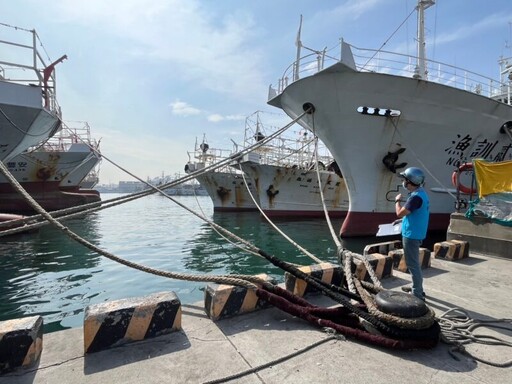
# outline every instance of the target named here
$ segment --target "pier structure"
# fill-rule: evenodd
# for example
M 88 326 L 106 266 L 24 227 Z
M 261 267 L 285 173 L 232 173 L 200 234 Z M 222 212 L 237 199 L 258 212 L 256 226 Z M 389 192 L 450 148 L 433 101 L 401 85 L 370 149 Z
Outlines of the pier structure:
M 61 382 L 86 383 L 128 383 L 133 382 L 210 383 L 219 382 L 258 383 L 338 382 L 341 376 L 345 382 L 370 382 L 389 383 L 404 382 L 437 383 L 512 383 L 510 349 L 502 345 L 467 344 L 463 347 L 469 355 L 449 344 L 439 343 L 435 348 L 408 351 L 377 348 L 319 328 L 257 300 L 248 288 L 209 284 L 205 289 L 205 301 L 185 306 L 173 292 L 162 292 L 149 296 L 93 305 L 86 309 L 83 327 L 43 335 L 41 317 L 37 316 L 0 323 L 0 384 Z M 424 249 L 424 281 L 427 303 L 441 320 L 449 313 L 467 315 L 481 334 L 510 340 L 512 335 L 510 328 L 512 304 L 508 297 L 512 287 L 510 276 L 510 254 L 491 255 L 475 252 L 460 233 L 458 238 L 436 243 L 433 250 Z M 400 241 L 395 240 L 369 245 L 365 250 L 385 289 L 397 290 L 410 283 L 410 277 L 401 264 Z M 281 286 L 315 304 L 330 307 L 339 304 L 308 288 L 306 282 L 289 275 Z M 338 264 L 323 263 L 301 268 L 306 274 L 314 274 L 328 284 L 336 284 L 342 273 Z M 486 324 L 508 320 L 509 328 L 485 330 Z

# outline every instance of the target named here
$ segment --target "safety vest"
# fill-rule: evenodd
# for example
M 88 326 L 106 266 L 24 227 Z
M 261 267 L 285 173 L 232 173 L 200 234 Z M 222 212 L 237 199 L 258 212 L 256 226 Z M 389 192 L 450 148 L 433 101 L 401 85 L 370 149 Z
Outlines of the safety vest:
M 429 217 L 429 199 L 427 194 L 422 187 L 417 189 L 417 190 L 411 193 L 409 199 L 416 195 L 418 195 L 422 200 L 422 205 L 418 208 L 407 215 L 402 219 L 402 234 L 403 236 L 411 239 L 422 240 L 426 237 L 428 227 Z

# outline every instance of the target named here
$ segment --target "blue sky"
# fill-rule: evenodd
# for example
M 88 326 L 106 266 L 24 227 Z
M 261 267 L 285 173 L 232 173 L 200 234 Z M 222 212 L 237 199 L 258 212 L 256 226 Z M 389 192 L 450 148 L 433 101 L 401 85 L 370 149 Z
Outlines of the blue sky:
M 340 38 L 358 47 L 379 48 L 386 41 L 386 49 L 415 54 L 416 19 L 414 15 L 387 41 L 416 5 L 416 0 L 211 0 L 125 0 L 117 2 L 94 0 L 80 1 L 0 0 L 0 23 L 36 30 L 52 61 L 66 53 L 69 59 L 57 67 L 58 97 L 66 121 L 89 121 L 94 138 L 101 139 L 101 149 L 104 154 L 143 179 L 182 172 L 196 138 L 205 134 L 211 147 L 231 149 L 231 139 L 242 143 L 245 117 L 258 110 L 270 112 L 262 118 L 272 125 L 284 125 L 289 119 L 274 114 L 280 111 L 266 104 L 269 84 L 274 84 L 295 58 L 295 41 L 300 15 L 303 15 L 302 40 L 304 45 L 318 50 L 336 45 Z M 512 0 L 437 0 L 436 5 L 426 10 L 427 57 L 495 78 L 499 77 L 497 61 L 501 56 L 511 56 Z M 103 161 L 100 184 L 132 179 Z M 0 28 L 0 40 L 4 29 Z

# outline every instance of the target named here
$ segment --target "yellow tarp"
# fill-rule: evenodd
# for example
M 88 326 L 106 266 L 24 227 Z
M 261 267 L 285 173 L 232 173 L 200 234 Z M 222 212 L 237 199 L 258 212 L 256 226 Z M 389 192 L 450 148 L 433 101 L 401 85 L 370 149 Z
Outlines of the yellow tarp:
M 484 160 L 476 159 L 473 162 L 476 181 L 478 188 L 480 198 L 495 193 L 501 193 L 512 192 L 512 161 L 494 162 L 488 162 Z

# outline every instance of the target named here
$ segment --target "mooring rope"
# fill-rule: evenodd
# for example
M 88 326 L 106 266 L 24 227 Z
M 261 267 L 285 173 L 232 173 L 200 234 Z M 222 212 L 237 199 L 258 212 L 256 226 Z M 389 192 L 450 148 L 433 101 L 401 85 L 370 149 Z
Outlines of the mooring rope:
M 320 199 L 322 203 L 323 210 L 328 228 L 337 250 L 343 247 L 335 232 L 328 211 L 325 201 L 321 179 L 320 172 L 318 165 L 318 138 L 315 131 L 314 117 L 314 113 L 312 114 L 313 124 L 313 134 L 315 139 L 314 152 L 314 162 L 316 165 L 316 172 L 317 180 L 319 187 Z
M 439 333 L 439 325 L 435 322 L 430 329 L 424 330 L 402 330 L 395 328 L 390 329 L 394 334 L 389 333 L 383 334 L 377 334 L 369 332 L 359 326 L 359 320 L 355 321 L 358 315 L 354 318 L 354 314 L 348 314 L 351 316 L 342 316 L 342 311 L 347 310 L 354 313 L 353 308 L 343 308 L 341 313 L 339 313 L 334 316 L 328 316 L 325 310 L 333 310 L 331 311 L 326 311 L 335 313 L 336 308 L 320 308 L 308 305 L 304 306 L 299 303 L 295 303 L 288 299 L 291 293 L 277 286 L 273 286 L 269 287 L 265 285 L 260 289 L 256 289 L 256 295 L 265 301 L 269 303 L 291 315 L 301 318 L 318 327 L 326 327 L 331 328 L 345 336 L 352 337 L 373 344 L 389 348 L 400 349 L 431 348 L 437 344 Z
M 132 194 L 126 197 L 121 197 L 114 199 L 128 199 L 127 201 L 142 197 L 159 192 L 163 194 L 161 190 L 174 187 L 208 172 L 218 169 L 243 156 L 253 150 L 263 145 L 277 137 L 292 126 L 302 115 L 275 132 L 256 143 L 220 161 L 195 172 L 189 174 L 185 176 L 162 185 L 158 188 L 138 177 L 99 152 L 98 148 L 92 146 L 79 136 L 76 137 L 93 152 L 124 172 L 138 180 L 149 187 L 149 189 Z M 42 215 L 36 215 L 21 219 L 0 223 L 0 228 L 9 227 L 23 224 L 34 219 L 43 219 Z M 17 233 L 26 231 L 30 229 L 25 226 L 22 228 L 14 228 L 5 233 L 0 231 L 0 237 Z M 107 203 L 99 201 L 80 206 L 82 207 L 94 207 Z M 49 224 L 45 220 L 44 225 Z M 83 214 L 89 213 L 84 210 Z M 37 225 L 32 228 L 38 228 Z M 74 207 L 69 209 L 76 209 Z M 169 198 L 173 201 L 176 200 Z
M 305 281 L 331 299 L 347 308 L 352 312 L 361 318 L 367 321 L 378 329 L 387 334 L 402 338 L 411 336 L 418 337 L 417 330 L 402 329 L 398 328 L 391 324 L 387 324 L 377 317 L 364 310 L 359 306 L 352 303 L 348 297 L 335 291 L 327 288 L 311 275 L 307 274 L 291 264 L 260 250 L 259 253 L 274 265 L 280 268 L 296 277 Z M 268 285 L 263 285 L 263 289 L 268 289 Z M 279 288 L 273 287 L 274 290 Z
M 203 216 L 180 203 L 172 198 L 161 189 L 146 182 L 150 187 L 225 234 L 244 244 L 252 250 L 257 252 L 275 265 L 306 281 L 329 297 L 340 303 L 354 314 L 370 323 L 386 334 L 402 338 L 414 338 L 414 340 L 389 340 L 383 336 L 373 335 L 348 327 L 342 327 L 343 332 L 353 335 L 366 341 L 373 342 L 383 346 L 404 348 L 419 347 L 433 344 L 432 333 L 435 329 L 428 331 L 431 333 L 413 333 L 409 330 L 400 329 L 386 324 L 357 305 L 352 304 L 349 298 L 333 290 L 326 289 L 325 284 L 319 283 L 316 278 L 312 278 L 289 263 L 284 262 L 258 248 L 246 240 L 242 239 Z M 241 275 L 215 276 L 195 275 L 169 272 L 143 266 L 121 258 L 103 250 L 79 236 L 64 226 L 41 207 L 22 187 L 2 163 L 0 166 L 0 170 L 15 188 L 29 203 L 33 209 L 72 239 L 85 246 L 93 251 L 121 264 L 155 275 L 183 280 L 193 281 L 212 282 L 240 286 L 250 289 L 256 289 L 257 295 L 262 295 L 272 303 L 276 301 L 282 303 L 285 308 L 290 307 L 289 300 L 273 295 L 273 299 L 258 288 L 258 285 L 273 292 L 277 290 L 276 286 L 258 277 Z M 333 327 L 341 327 L 328 320 L 324 320 L 308 315 L 309 319 L 328 326 L 332 323 Z M 132 177 L 138 177 L 128 172 Z
M 250 190 L 249 186 L 247 182 L 243 168 L 241 163 L 238 163 L 240 171 L 243 173 L 241 175 L 249 195 L 260 213 L 273 228 L 284 238 L 291 244 L 298 249 L 304 254 L 312 259 L 318 263 L 322 263 L 322 260 L 317 257 L 296 242 L 287 235 L 278 227 L 275 224 L 265 213 L 261 207 L 258 203 Z
M 258 277 L 250 276 L 243 276 L 243 279 L 233 276 L 215 276 L 197 275 L 169 272 L 140 265 L 136 263 L 123 259 L 103 250 L 74 233 L 55 219 L 40 206 L 21 186 L 18 182 L 8 171 L 4 164 L 0 162 L 0 170 L 4 175 L 18 191 L 26 199 L 36 212 L 38 212 L 55 226 L 72 239 L 92 250 L 110 259 L 119 263 L 138 270 L 160 276 L 190 281 L 212 282 L 246 287 L 250 289 L 256 289 L 257 285 L 250 281 L 254 281 L 263 286 L 269 284 Z M 398 330 L 388 326 L 351 303 L 348 299 L 338 293 L 327 290 L 313 279 L 289 263 L 286 263 L 270 255 L 207 219 L 202 218 L 223 232 L 235 238 L 240 242 L 244 243 L 277 266 L 299 277 L 325 292 L 325 294 L 348 308 L 362 318 L 389 334 L 400 335 L 404 336 L 404 330 Z M 198 213 L 191 211 L 195 216 L 202 217 Z M 163 195 L 169 196 L 162 191 L 160 191 Z M 177 202 L 180 206 L 184 206 L 181 203 Z M 184 208 L 190 211 L 187 206 Z M 405 332 L 405 335 L 411 335 Z
M 211 229 L 216 232 L 218 236 L 225 240 L 225 241 L 242 250 L 249 253 L 259 257 L 261 258 L 261 255 L 255 251 L 247 248 L 242 245 L 237 243 L 233 241 L 218 230 L 213 226 L 210 226 Z M 197 204 L 203 216 L 207 216 L 203 209 L 197 197 L 198 197 L 194 190 L 194 196 Z M 221 246 L 222 248 L 222 243 Z
M 255 283 L 250 282 L 250 280 L 254 281 L 263 282 L 263 280 L 252 276 L 247 276 L 242 279 L 236 277 L 223 275 L 219 276 L 198 275 L 170 272 L 157 269 L 141 265 L 119 257 L 96 246 L 78 235 L 63 225 L 42 208 L 22 187 L 1 161 L 0 164 L 0 171 L 20 194 L 22 195 L 35 211 L 67 235 L 67 236 L 91 250 L 114 261 L 129 267 L 145 272 L 159 276 L 183 280 L 199 282 L 212 282 L 240 286 L 253 289 L 258 287 Z
M 120 205 L 139 198 L 139 196 L 126 196 L 101 202 L 96 202 L 61 210 L 49 212 L 51 216 L 60 221 L 79 217 L 105 209 Z M 52 223 L 48 221 L 40 214 L 35 215 L 20 219 L 7 221 L 0 224 L 0 228 L 3 228 L 13 226 L 13 228 L 0 231 L 0 237 L 34 230 L 50 224 Z M 91 206 L 87 209 L 84 207 Z
M 357 279 L 354 282 L 357 290 L 364 302 L 367 308 L 369 313 L 375 316 L 389 324 L 393 324 L 401 328 L 412 329 L 426 329 L 433 325 L 435 321 L 435 312 L 428 306 L 428 312 L 422 316 L 414 318 L 405 318 L 385 313 L 379 310 L 376 305 L 374 298 L 365 290 Z
M 183 280 L 194 281 L 213 282 L 234 285 L 243 286 L 247 288 L 257 288 L 256 284 L 250 282 L 264 283 L 263 279 L 254 276 L 236 275 L 238 277 L 228 276 L 212 276 L 184 274 L 164 271 L 140 265 L 116 256 L 108 252 L 103 250 L 74 233 L 54 218 L 39 205 L 23 188 L 20 184 L 8 170 L 2 162 L 0 168 L 1 172 L 11 184 L 25 199 L 39 215 L 65 233 L 74 240 L 92 250 L 112 260 L 124 265 L 149 273 L 156 275 Z M 237 236 L 203 216 L 193 211 L 164 192 L 161 188 L 168 186 L 164 185 L 159 188 L 150 184 L 108 159 L 106 159 L 127 173 L 161 194 L 180 206 L 225 234 L 244 244 L 250 249 L 255 252 L 261 251 L 249 242 Z M 237 156 L 231 156 L 229 161 L 240 156 L 247 152 L 247 148 L 235 154 Z M 284 127 L 276 132 L 283 132 L 296 122 L 293 121 Z M 271 135 L 266 139 L 270 140 L 277 136 Z M 89 145 L 93 152 L 97 150 Z M 258 143 L 266 142 L 266 140 L 262 140 Z
M 439 316 L 438 321 L 441 327 L 441 340 L 445 343 L 454 346 L 448 351 L 454 359 L 459 360 L 455 353 L 456 352 L 466 355 L 477 361 L 493 366 L 503 368 L 512 366 L 512 359 L 501 363 L 481 358 L 468 351 L 464 346 L 472 343 L 512 347 L 512 342 L 504 340 L 494 336 L 489 335 L 475 334 L 474 330 L 481 327 L 507 330 L 512 332 L 512 319 L 506 318 L 488 320 L 474 319 L 470 317 L 468 312 L 460 308 L 452 308 Z M 507 324 L 508 326 L 500 325 Z
M 117 197 L 106 200 L 97 201 L 64 209 L 48 212 L 54 217 L 58 217 L 60 220 L 77 217 L 132 201 L 156 192 L 153 191 L 145 190 L 127 195 Z M 25 231 L 38 228 L 50 224 L 41 214 L 34 214 L 36 215 L 26 216 L 19 219 L 11 220 L 0 223 L 0 228 L 15 227 L 7 231 L 0 231 L 0 237 Z M 32 223 L 29 225 L 21 227 L 23 224 Z
M 127 199 L 129 201 L 155 193 L 167 188 L 171 188 L 196 178 L 196 177 L 224 166 L 235 160 L 244 156 L 244 155 L 274 139 L 292 126 L 296 121 L 302 117 L 302 115 L 275 132 L 256 143 L 218 162 L 180 178 L 159 186 L 158 188 L 138 177 L 107 157 L 101 154 L 98 149 L 92 146 L 79 136 L 76 137 L 93 152 L 124 172 L 138 180 L 149 187 L 149 189 L 132 194 L 128 196 L 123 196 L 110 200 L 90 203 L 80 206 L 84 208 L 89 207 L 95 208 L 99 205 L 103 205 L 110 201 Z M 0 224 L 0 228 L 20 226 L 28 222 L 33 222 L 33 220 L 39 220 L 44 217 L 39 214 L 16 220 L 11 220 Z M 26 231 L 40 226 L 35 225 L 31 227 L 26 226 L 17 228 L 13 228 L 7 232 L 3 231 L 0 232 L 0 237 Z M 45 220 L 42 225 L 47 225 L 49 222 Z M 82 211 L 83 216 L 90 211 Z M 78 209 L 82 209 L 77 207 L 73 207 L 69 210 Z M 91 211 L 108 208 L 108 206 L 97 209 Z M 64 212 L 65 210 L 54 211 L 57 212 Z M 173 202 L 175 200 L 169 197 Z
M 343 257 L 345 251 L 339 238 L 335 233 L 325 202 L 319 169 L 316 170 L 321 199 L 327 224 L 333 240 L 336 246 L 338 256 L 344 270 L 349 290 L 353 293 L 357 293 L 353 281 L 354 278 L 351 270 L 352 264 L 352 258 L 355 258 L 361 261 L 364 265 L 374 285 L 382 287 L 379 279 L 376 275 L 373 268 L 368 261 L 366 257 L 353 253 L 348 254 L 352 257 L 347 260 Z M 315 145 L 315 162 L 318 163 L 318 137 L 316 136 L 315 113 L 312 111 L 312 127 L 313 133 L 316 138 Z
M 383 289 L 380 281 L 371 265 L 366 257 L 349 251 L 343 248 L 341 242 L 335 234 L 328 212 L 325 202 L 319 168 L 317 166 L 316 170 L 322 204 L 331 235 L 336 245 L 338 254 L 342 264 L 349 291 L 360 296 L 365 303 L 371 315 L 375 316 L 389 324 L 393 324 L 399 327 L 409 329 L 424 329 L 432 326 L 435 321 L 435 314 L 431 308 L 428 308 L 428 313 L 422 317 L 411 319 L 407 319 L 389 315 L 377 309 L 373 296 L 368 293 L 362 286 L 360 281 L 354 275 L 352 268 L 353 260 L 356 259 L 362 262 L 373 283 L 373 288 L 379 291 Z M 315 162 L 318 163 L 318 139 L 315 132 L 315 113 L 312 111 L 312 125 L 313 133 L 316 137 L 314 155 Z
M 338 335 L 333 335 L 320 340 L 305 347 L 295 351 L 287 355 L 280 357 L 268 362 L 246 370 L 241 372 L 236 373 L 225 377 L 207 381 L 202 384 L 219 384 L 228 382 L 248 375 L 276 365 L 295 357 L 300 355 L 325 343 L 332 340 L 342 340 L 344 336 Z

